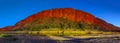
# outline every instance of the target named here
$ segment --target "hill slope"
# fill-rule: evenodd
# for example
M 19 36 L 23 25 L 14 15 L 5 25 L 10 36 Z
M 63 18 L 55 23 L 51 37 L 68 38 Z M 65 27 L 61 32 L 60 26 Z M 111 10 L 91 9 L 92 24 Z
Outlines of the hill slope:
M 55 9 L 45 10 L 40 12 L 36 14 L 34 14 L 30 16 L 29 16 L 23 20 L 22 20 L 15 24 L 16 25 L 11 27 L 7 30 L 37 30 L 46 29 L 53 28 L 68 29 L 66 28 L 73 29 L 82 29 L 83 30 L 88 29 L 92 29 L 106 31 L 119 31 L 119 28 L 115 26 L 113 26 L 113 25 L 108 23 L 103 20 L 101 20 L 101 19 L 94 16 L 88 13 L 84 12 L 80 10 L 76 10 L 71 8 L 57 8 Z

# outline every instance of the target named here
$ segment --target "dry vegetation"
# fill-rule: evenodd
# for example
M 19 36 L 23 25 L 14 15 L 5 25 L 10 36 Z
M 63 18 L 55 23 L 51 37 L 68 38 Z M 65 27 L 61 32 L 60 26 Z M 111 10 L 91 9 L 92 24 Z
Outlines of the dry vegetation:
M 86 36 L 91 35 L 112 35 L 119 34 L 119 32 L 106 32 L 94 30 L 84 30 L 86 31 L 79 30 L 65 29 L 66 30 L 55 29 L 51 29 L 49 30 L 48 28 L 47 30 L 35 31 L 28 31 L 27 34 L 34 35 L 39 35 L 52 36 L 84 36 L 88 35 Z

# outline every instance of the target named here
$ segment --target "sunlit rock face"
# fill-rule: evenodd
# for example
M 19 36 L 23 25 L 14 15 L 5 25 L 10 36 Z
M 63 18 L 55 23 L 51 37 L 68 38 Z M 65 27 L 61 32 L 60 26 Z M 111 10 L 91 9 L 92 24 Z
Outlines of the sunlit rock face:
M 20 27 L 27 27 L 25 26 L 30 25 L 31 22 L 44 18 L 55 18 L 60 19 L 60 18 L 68 20 L 79 23 L 82 22 L 84 22 L 91 25 L 100 26 L 98 27 L 105 29 L 103 30 L 114 31 L 118 31 L 119 29 L 111 24 L 108 23 L 103 20 L 100 19 L 95 17 L 92 15 L 86 12 L 83 12 L 83 11 L 70 8 L 57 8 L 55 9 L 45 10 L 37 13 L 30 16 L 29 16 L 23 20 L 22 20 L 15 24 L 15 26 L 13 26 L 12 30 L 14 30 Z M 38 24 L 42 23 L 38 21 Z M 8 28 L 8 30 L 9 30 L 9 29 Z
M 0 28 L 0 31 L 8 31 L 12 29 L 14 27 L 12 26 L 6 26 L 8 27 Z
M 104 29 L 104 30 L 115 31 L 119 31 L 120 29 L 117 27 L 104 21 L 104 20 L 97 18 L 95 18 L 94 25 L 96 25 Z
M 95 17 L 88 13 L 78 10 L 77 10 L 70 8 L 61 8 L 57 9 L 45 10 L 36 14 L 34 14 L 19 22 L 22 23 L 28 23 L 34 20 L 44 18 L 61 18 L 66 19 L 77 22 L 83 21 L 89 24 L 93 24 L 94 23 L 94 19 Z M 18 25 L 20 23 L 15 24 Z

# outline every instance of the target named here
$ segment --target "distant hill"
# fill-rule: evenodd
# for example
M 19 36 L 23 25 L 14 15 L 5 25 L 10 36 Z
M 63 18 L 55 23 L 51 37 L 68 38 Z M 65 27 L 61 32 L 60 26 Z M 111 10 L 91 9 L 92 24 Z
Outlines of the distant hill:
M 113 25 L 108 23 L 103 20 L 92 15 L 86 12 L 83 12 L 83 11 L 70 8 L 57 8 L 55 9 L 46 10 L 36 13 L 38 14 L 34 14 L 30 16 L 29 16 L 23 20 L 20 21 L 13 26 L 9 27 L 11 26 L 6 27 L 0 30 L 3 30 L 1 31 L 7 30 L 5 31 L 9 30 L 7 31 L 12 30 L 35 30 L 33 31 L 44 29 L 56 28 L 63 29 L 76 29 L 83 30 L 90 29 L 104 31 L 120 31 L 120 28 L 117 27 Z

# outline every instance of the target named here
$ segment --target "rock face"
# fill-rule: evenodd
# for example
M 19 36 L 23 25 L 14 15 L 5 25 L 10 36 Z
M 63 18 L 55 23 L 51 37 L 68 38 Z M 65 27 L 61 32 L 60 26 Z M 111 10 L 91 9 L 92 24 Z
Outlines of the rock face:
M 15 24 L 16 25 L 12 27 L 12 30 L 14 30 L 24 25 L 24 26 L 29 24 L 30 22 L 41 19 L 42 18 L 58 18 L 59 19 L 60 18 L 69 20 L 74 22 L 81 23 L 79 22 L 84 22 L 91 25 L 95 25 L 99 27 L 105 29 L 103 30 L 112 31 L 119 31 L 119 28 L 114 26 L 113 25 L 106 22 L 105 21 L 95 17 L 92 15 L 88 13 L 84 12 L 80 10 L 76 10 L 71 8 L 55 8 L 57 9 L 45 10 L 40 12 L 36 14 L 32 14 L 34 15 L 29 16 L 23 20 L 22 20 Z
M 8 27 L 0 28 L 0 31 L 8 31 L 12 29 L 14 27 L 12 26 L 6 26 Z
M 120 28 L 117 27 L 113 25 L 106 22 L 105 21 L 98 18 L 95 18 L 94 25 L 96 25 L 106 30 L 115 31 L 119 31 Z

